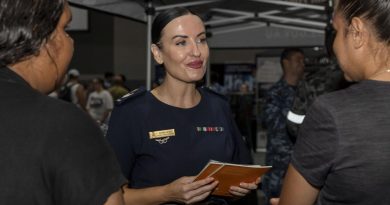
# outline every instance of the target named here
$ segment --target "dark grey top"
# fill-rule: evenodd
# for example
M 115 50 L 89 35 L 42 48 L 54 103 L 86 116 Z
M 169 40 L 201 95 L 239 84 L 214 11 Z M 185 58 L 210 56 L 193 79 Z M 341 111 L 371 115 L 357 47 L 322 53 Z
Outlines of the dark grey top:
M 32 88 L 20 77 L 9 69 L 4 67 L 0 67 L 0 175 L 0 205 L 19 205 L 23 204 L 34 205 L 102 205 L 112 193 L 119 190 L 120 186 L 127 182 L 122 175 L 114 154 L 107 143 L 98 127 L 87 115 L 74 105 L 43 95 Z
M 367 80 L 342 90 L 319 97 L 309 110 L 300 130 L 298 138 L 292 157 L 292 164 L 310 184 L 321 189 L 316 203 L 317 205 L 328 204 L 381 205 L 390 205 L 390 82 L 384 82 Z

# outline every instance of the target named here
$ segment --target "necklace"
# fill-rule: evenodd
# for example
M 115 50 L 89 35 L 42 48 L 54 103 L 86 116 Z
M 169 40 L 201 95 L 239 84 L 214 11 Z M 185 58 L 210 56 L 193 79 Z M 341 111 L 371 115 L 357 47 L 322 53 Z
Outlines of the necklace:
M 386 68 L 386 69 L 373 74 L 373 75 L 369 77 L 369 79 L 373 79 L 379 75 L 380 75 L 384 73 L 390 73 L 390 68 Z

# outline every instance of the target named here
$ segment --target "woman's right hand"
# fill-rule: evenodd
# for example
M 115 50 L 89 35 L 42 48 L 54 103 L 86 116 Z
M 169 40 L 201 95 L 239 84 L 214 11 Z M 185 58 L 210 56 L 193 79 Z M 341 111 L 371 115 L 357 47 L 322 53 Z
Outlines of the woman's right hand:
M 204 200 L 212 191 L 217 186 L 218 182 L 211 178 L 210 177 L 199 181 L 194 181 L 195 177 L 193 176 L 191 177 L 182 177 L 170 183 L 165 186 L 166 193 L 170 200 L 171 201 L 179 202 L 187 204 L 192 204 Z

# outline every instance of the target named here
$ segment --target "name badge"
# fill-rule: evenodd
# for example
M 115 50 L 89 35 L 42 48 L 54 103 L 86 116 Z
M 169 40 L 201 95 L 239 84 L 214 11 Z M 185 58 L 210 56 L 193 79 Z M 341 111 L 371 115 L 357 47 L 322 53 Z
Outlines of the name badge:
M 175 136 L 175 129 L 168 129 L 166 130 L 162 130 L 149 132 L 149 138 L 152 139 L 156 139 L 160 138 L 169 137 Z

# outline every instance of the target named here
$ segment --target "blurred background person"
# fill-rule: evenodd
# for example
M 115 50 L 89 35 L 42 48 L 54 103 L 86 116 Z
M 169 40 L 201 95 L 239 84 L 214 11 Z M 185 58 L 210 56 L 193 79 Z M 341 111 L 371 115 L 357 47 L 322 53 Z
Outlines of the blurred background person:
M 299 129 L 305 117 L 306 112 L 317 97 L 324 94 L 348 87 L 351 83 L 347 82 L 344 77 L 342 72 L 336 62 L 333 62 L 326 66 L 315 67 L 309 71 L 305 70 L 305 74 L 302 80 L 298 83 L 295 96 L 293 102 L 293 104 L 287 115 L 287 126 L 290 138 L 294 144 L 297 138 Z M 329 59 L 328 57 L 323 57 Z
M 93 91 L 89 94 L 87 102 L 87 110 L 90 115 L 99 125 L 104 124 L 108 124 L 108 122 L 109 116 L 113 108 L 113 99 L 110 93 L 103 87 L 104 83 L 103 79 L 99 78 L 94 78 L 91 82 L 93 86 Z
M 227 94 L 227 90 L 226 87 L 224 87 L 221 83 L 221 79 L 219 78 L 221 78 L 219 74 L 215 72 L 212 72 L 210 82 L 211 80 L 209 88 L 214 91 L 219 93 L 223 95 L 225 95 Z
M 114 77 L 114 73 L 109 71 L 108 71 L 104 73 L 104 78 L 103 80 L 104 84 L 103 82 L 103 87 L 106 89 L 110 88 L 112 85 L 112 78 Z
M 86 110 L 86 91 L 84 87 L 79 81 L 80 72 L 76 69 L 70 69 L 67 74 L 66 79 L 66 81 L 62 87 L 59 91 L 59 98 L 64 100 L 67 101 L 71 102 L 81 109 Z
M 112 79 L 112 85 L 108 90 L 113 98 L 114 102 L 115 101 L 123 96 L 129 92 L 129 91 L 126 87 L 124 83 L 123 77 L 120 75 L 115 75 Z
M 267 132 L 267 138 L 265 162 L 266 165 L 272 166 L 272 169 L 263 177 L 261 187 L 265 196 L 265 203 L 269 205 L 269 199 L 273 197 L 279 197 L 282 186 L 283 179 L 289 163 L 293 143 L 292 142 L 287 129 L 287 113 L 292 107 L 297 85 L 299 81 L 303 76 L 305 64 L 304 63 L 304 54 L 302 50 L 298 48 L 287 48 L 282 52 L 280 60 L 283 71 L 283 75 L 280 80 L 276 83 L 266 92 L 265 103 L 263 110 L 263 119 Z

